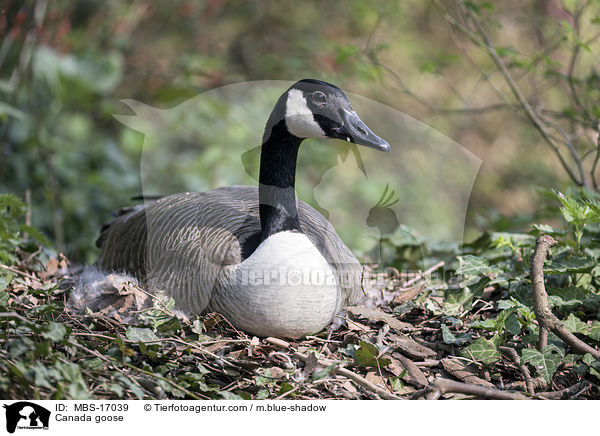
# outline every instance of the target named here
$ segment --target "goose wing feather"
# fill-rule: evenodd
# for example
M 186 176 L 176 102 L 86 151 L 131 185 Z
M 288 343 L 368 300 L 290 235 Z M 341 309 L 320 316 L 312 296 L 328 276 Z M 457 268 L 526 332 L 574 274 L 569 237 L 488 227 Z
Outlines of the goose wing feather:
M 181 310 L 200 313 L 207 308 L 223 267 L 240 263 L 243 259 L 244 249 L 257 243 L 260 230 L 258 206 L 258 191 L 256 187 L 232 186 L 199 193 L 184 193 L 168 196 L 151 203 L 121 210 L 114 220 L 104 227 L 97 242 L 101 250 L 97 263 L 100 268 L 116 271 L 124 271 L 137 277 L 154 289 L 163 290 L 174 298 Z M 342 305 L 353 304 L 361 297 L 361 265 L 341 240 L 327 219 L 307 204 L 298 199 L 298 211 L 302 229 L 335 270 L 342 289 Z

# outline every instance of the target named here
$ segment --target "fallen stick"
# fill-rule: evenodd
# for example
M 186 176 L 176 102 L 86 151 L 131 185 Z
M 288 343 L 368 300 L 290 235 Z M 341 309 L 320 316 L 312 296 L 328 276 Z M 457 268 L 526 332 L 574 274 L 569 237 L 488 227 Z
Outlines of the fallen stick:
M 549 235 L 542 235 L 537 239 L 534 253 L 532 257 L 530 269 L 530 274 L 534 304 L 534 310 L 539 326 L 540 331 L 538 345 L 538 350 L 542 352 L 547 343 L 548 331 L 552 331 L 566 343 L 576 354 L 583 354 L 590 353 L 595 359 L 600 359 L 600 351 L 592 347 L 578 338 L 566 328 L 566 327 L 551 311 L 545 286 L 544 281 L 543 267 L 549 248 L 557 244 L 557 241 Z
M 517 352 L 514 348 L 508 347 L 500 347 L 500 351 L 502 351 L 509 355 L 511 359 L 519 369 L 524 378 L 526 385 L 527 390 L 530 395 L 535 395 L 534 383 L 532 379 L 529 371 L 526 365 L 523 365 Z
M 428 387 L 414 393 L 411 399 L 416 399 L 425 396 L 426 399 L 434 400 L 447 393 L 457 393 L 469 395 L 474 395 L 485 399 L 508 400 L 524 400 L 529 398 L 520 393 L 505 391 L 493 388 L 459 382 L 447 379 L 440 378 L 435 381 Z
M 586 390 L 592 387 L 592 384 L 586 380 L 582 380 L 582 381 L 562 390 L 558 391 L 545 392 L 541 392 L 537 394 L 538 396 L 548 400 L 569 399 L 572 395 L 577 393 L 580 394 L 579 390 Z

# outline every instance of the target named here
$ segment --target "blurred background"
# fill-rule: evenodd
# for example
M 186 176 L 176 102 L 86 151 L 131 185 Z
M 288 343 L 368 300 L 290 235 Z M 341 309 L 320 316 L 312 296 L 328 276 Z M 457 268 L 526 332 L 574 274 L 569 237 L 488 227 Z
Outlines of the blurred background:
M 425 236 L 443 239 L 449 235 L 434 232 L 437 227 L 453 228 L 447 217 L 466 219 L 465 239 L 472 238 L 480 228 L 514 229 L 541 211 L 537 186 L 563 189 L 574 186 L 597 191 L 595 173 L 598 160 L 599 64 L 600 8 L 599 2 L 546 0 L 509 1 L 387 1 L 353 0 L 344 2 L 292 1 L 184 1 L 2 0 L 0 12 L 0 192 L 12 192 L 31 203 L 31 222 L 52 240 L 56 249 L 81 262 L 93 262 L 97 253 L 94 242 L 112 210 L 131 203 L 131 196 L 204 189 L 235 183 L 253 184 L 257 146 L 270 105 L 291 82 L 304 78 L 320 78 L 347 90 L 360 115 L 376 133 L 397 134 L 394 162 L 405 162 L 406 179 L 416 183 L 394 186 L 396 214 L 402 224 L 402 210 L 410 210 L 413 222 L 426 221 Z M 307 144 L 307 153 L 301 153 L 299 196 L 322 206 L 343 187 L 359 183 L 358 179 L 327 175 L 327 170 L 354 155 L 354 149 L 341 143 L 336 151 Z M 150 137 L 133 118 L 114 118 L 114 114 L 139 116 L 146 106 L 120 102 L 131 99 L 170 114 L 169 128 Z M 225 92 L 183 111 L 188 100 L 220 88 L 251 81 L 269 81 L 267 88 L 243 88 L 252 93 L 240 110 L 238 96 Z M 360 192 L 356 202 L 367 205 L 366 214 L 380 199 L 386 179 Z M 435 150 L 435 143 L 465 149 L 458 162 Z M 439 185 L 460 186 L 460 194 L 445 189 L 437 199 L 430 196 Z M 337 230 L 351 240 L 362 232 L 350 225 Z M 429 191 L 415 191 L 415 187 L 437 176 Z M 418 199 L 430 197 L 437 208 L 423 209 Z M 410 150 L 423 149 L 425 143 L 430 153 L 415 157 Z M 466 217 L 450 208 L 458 203 L 466 209 Z M 156 175 L 155 184 L 142 180 L 147 175 Z M 377 163 L 373 161 L 367 171 L 376 175 Z M 430 156 L 436 165 L 419 165 Z M 382 119 L 378 110 L 391 113 Z M 238 120 L 219 125 L 221 119 Z M 222 143 L 237 144 L 232 150 Z

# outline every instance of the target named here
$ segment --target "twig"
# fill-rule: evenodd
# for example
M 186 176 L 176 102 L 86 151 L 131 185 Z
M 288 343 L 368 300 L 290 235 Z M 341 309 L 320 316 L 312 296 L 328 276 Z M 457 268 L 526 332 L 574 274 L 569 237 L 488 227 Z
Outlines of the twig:
M 590 173 L 593 185 L 596 190 L 598 189 L 598 184 L 595 176 L 596 170 L 600 157 L 600 125 L 597 129 L 598 136 L 597 137 L 596 153 L 592 168 L 591 167 Z
M 534 304 L 534 310 L 539 325 L 540 333 L 540 337 L 538 345 L 538 349 L 542 352 L 547 340 L 547 335 L 548 331 L 552 331 L 564 341 L 575 353 L 582 354 L 589 353 L 597 359 L 600 359 L 600 352 L 578 338 L 568 330 L 565 326 L 551 311 L 544 283 L 543 265 L 550 247 L 556 245 L 558 242 L 548 235 L 542 235 L 537 239 L 534 253 L 532 257 L 530 268 L 530 274 Z
M 506 400 L 524 400 L 529 398 L 518 392 L 501 391 L 503 390 L 464 383 L 446 379 L 440 378 L 426 388 L 414 393 L 411 399 L 417 399 L 424 396 L 428 399 L 437 399 L 442 395 L 448 393 L 458 393 L 468 395 L 474 395 L 485 399 Z
M 436 264 L 425 271 L 418 274 L 410 280 L 403 284 L 403 287 L 407 288 L 422 278 L 428 275 L 445 265 L 445 261 L 441 261 Z
M 10 271 L 25 277 L 29 278 L 33 280 L 39 281 L 39 279 L 29 274 L 12 267 L 2 264 L 0 264 L 0 268 L 2 268 Z
M 536 395 L 535 394 L 534 384 L 527 366 L 522 364 L 519 356 L 517 352 L 514 348 L 508 347 L 500 347 L 500 351 L 502 351 L 509 355 L 511 359 L 517 366 L 524 377 L 528 393 L 532 395 Z
M 561 164 L 573 182 L 579 185 L 590 186 L 584 172 L 579 156 L 570 149 L 579 171 L 580 178 L 578 178 L 566 161 L 560 150 L 546 129 L 545 124 L 531 106 L 525 97 L 491 42 L 489 37 L 471 10 L 463 6 L 476 29 L 477 34 L 450 15 L 443 7 L 438 0 L 433 0 L 433 3 L 442 14 L 448 23 L 466 35 L 473 43 L 487 52 L 494 62 L 499 70 L 514 96 L 532 124 L 540 134 L 544 140 L 557 156 Z
M 582 381 L 562 390 L 549 392 L 543 392 L 536 394 L 540 397 L 551 400 L 559 399 L 568 398 L 573 394 L 580 395 L 582 390 L 588 390 L 592 385 L 588 380 L 582 380 Z
M 14 318 L 19 320 L 25 323 L 32 324 L 33 324 L 33 322 L 15 312 L 0 312 L 0 318 L 8 317 L 9 318 Z

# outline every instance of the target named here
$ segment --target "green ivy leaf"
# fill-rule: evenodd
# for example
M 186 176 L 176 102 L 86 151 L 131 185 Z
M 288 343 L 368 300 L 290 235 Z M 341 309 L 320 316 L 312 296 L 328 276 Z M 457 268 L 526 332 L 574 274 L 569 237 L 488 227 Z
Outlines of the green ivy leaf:
M 359 341 L 360 346 L 354 353 L 354 362 L 357 366 L 368 367 L 372 367 L 383 366 L 387 365 L 392 362 L 388 359 L 378 358 L 379 351 L 377 347 L 365 341 Z
M 133 327 L 129 326 L 126 333 L 126 338 L 132 341 L 137 342 L 143 342 L 160 341 L 160 339 L 152 330 L 148 328 L 143 328 Z
M 290 383 L 286 382 L 282 382 L 280 386 L 280 388 L 277 394 L 277 396 L 280 396 L 292 390 L 293 388 L 293 387 Z
M 43 337 L 50 340 L 54 342 L 58 342 L 62 341 L 67 334 L 67 328 L 63 323 L 50 322 L 46 328 L 40 333 Z
M 464 311 L 470 309 L 472 305 L 473 294 L 468 288 L 464 288 L 460 290 L 452 289 L 454 290 L 447 290 L 445 293 L 445 299 L 443 305 L 443 313 L 446 315 L 453 316 L 458 315 Z
M 571 273 L 590 273 L 598 264 L 596 259 L 590 256 L 573 256 L 573 257 L 562 259 L 557 259 L 544 269 L 546 272 L 558 274 Z
M 219 394 L 220 395 L 226 400 L 242 400 L 245 399 L 241 396 L 235 393 L 227 391 L 220 391 Z
M 471 255 L 466 255 L 464 256 L 458 256 L 459 262 L 459 267 L 456 272 L 456 273 L 460 275 L 471 276 L 476 276 L 491 272 L 491 269 L 488 263 L 488 260 L 482 257 Z
M 441 328 L 442 332 L 443 340 L 446 344 L 450 344 L 461 345 L 472 341 L 472 334 L 469 332 L 461 333 L 457 335 L 453 334 L 450 330 L 446 325 L 442 325 Z
M 462 351 L 462 356 L 472 358 L 483 363 L 490 364 L 497 361 L 501 358 L 501 355 L 497 348 L 497 346 L 493 340 L 489 340 L 485 338 L 479 338 L 474 342 Z
M 566 234 L 566 231 L 564 230 L 557 229 L 549 225 L 545 224 L 533 224 L 534 231 L 531 233 L 533 233 L 537 236 L 538 236 L 542 234 L 548 234 L 552 236 L 561 236 Z
M 589 368 L 590 374 L 594 375 L 596 378 L 600 379 L 600 359 L 595 359 L 591 354 L 587 353 L 582 357 L 582 362 L 586 364 Z
M 556 347 L 550 345 L 545 347 L 543 353 L 535 349 L 523 349 L 521 353 L 521 358 L 523 362 L 529 362 L 535 367 L 539 374 L 543 376 L 545 380 L 550 384 L 552 377 L 561 363 L 562 356 L 557 347 Z
M 568 330 L 572 333 L 581 333 L 586 334 L 589 330 L 589 326 L 572 313 L 563 321 L 563 322 Z
M 508 332 L 512 335 L 519 335 L 521 332 L 521 325 L 515 313 L 512 313 L 506 318 L 505 323 L 505 327 Z

